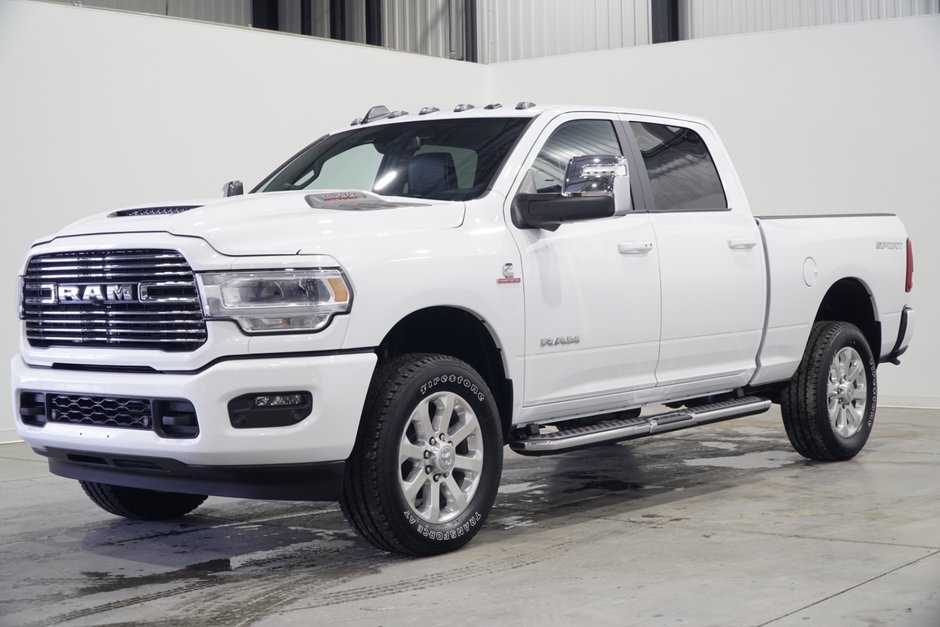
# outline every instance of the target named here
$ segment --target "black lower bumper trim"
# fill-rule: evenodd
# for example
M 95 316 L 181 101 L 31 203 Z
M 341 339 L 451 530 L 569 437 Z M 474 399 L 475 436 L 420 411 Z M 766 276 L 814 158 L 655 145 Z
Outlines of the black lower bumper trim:
M 34 450 L 47 458 L 52 473 L 63 477 L 106 484 L 153 490 L 241 498 L 300 501 L 336 501 L 340 497 L 345 467 L 345 461 L 302 464 L 257 465 L 245 466 L 194 466 L 169 458 L 115 455 L 107 453 L 48 448 Z

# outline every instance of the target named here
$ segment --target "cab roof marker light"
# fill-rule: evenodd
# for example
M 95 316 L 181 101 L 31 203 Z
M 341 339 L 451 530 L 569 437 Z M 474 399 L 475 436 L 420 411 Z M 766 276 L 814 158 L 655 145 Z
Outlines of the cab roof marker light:
M 390 119 L 404 116 L 409 115 L 408 111 L 401 110 L 398 110 L 391 112 L 388 116 Z
M 356 118 L 351 122 L 350 126 L 355 126 L 359 125 L 363 123 L 363 118 Z
M 515 107 L 516 110 L 523 110 L 534 107 L 535 103 L 528 101 L 520 101 Z
M 459 104 L 454 108 L 454 112 L 462 112 L 470 110 L 475 108 L 473 104 L 464 103 L 463 104 Z
M 364 124 L 390 116 L 390 110 L 385 105 L 377 105 L 370 108 L 365 116 L 362 120 L 362 124 Z
M 425 115 L 437 112 L 440 110 L 438 107 L 431 106 L 427 106 L 425 107 L 424 107 L 420 110 L 418 115 Z
M 501 103 L 490 103 L 492 104 L 488 104 L 483 108 L 486 110 L 493 110 L 497 109 L 502 108 L 502 107 Z

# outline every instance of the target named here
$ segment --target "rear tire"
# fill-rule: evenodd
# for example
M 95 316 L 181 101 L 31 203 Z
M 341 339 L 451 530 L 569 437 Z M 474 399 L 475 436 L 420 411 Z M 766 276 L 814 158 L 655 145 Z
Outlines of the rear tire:
M 207 499 L 207 495 L 195 495 L 182 493 L 164 492 L 84 481 L 79 482 L 89 498 L 97 505 L 109 513 L 126 518 L 140 520 L 162 520 L 182 517 L 197 508 Z
M 781 396 L 781 410 L 786 431 L 791 443 L 796 451 L 809 459 L 827 461 L 847 460 L 853 457 L 863 449 L 871 433 L 875 416 L 877 396 L 876 364 L 866 339 L 858 328 L 847 322 L 817 322 L 812 329 L 801 364 Z
M 381 550 L 416 556 L 435 555 L 452 551 L 469 542 L 482 526 L 496 497 L 502 467 L 502 431 L 494 398 L 481 376 L 461 360 L 441 355 L 413 354 L 396 357 L 377 369 L 366 401 L 355 448 L 348 462 L 341 503 L 345 517 L 362 537 Z

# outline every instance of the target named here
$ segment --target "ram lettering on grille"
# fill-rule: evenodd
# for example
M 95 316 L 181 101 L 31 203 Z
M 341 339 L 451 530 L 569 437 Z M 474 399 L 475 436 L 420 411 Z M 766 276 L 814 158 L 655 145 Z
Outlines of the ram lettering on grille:
M 85 285 L 64 285 L 58 284 L 56 292 L 58 301 L 63 303 L 72 302 L 122 301 L 129 301 L 136 300 L 134 296 L 134 284 Z

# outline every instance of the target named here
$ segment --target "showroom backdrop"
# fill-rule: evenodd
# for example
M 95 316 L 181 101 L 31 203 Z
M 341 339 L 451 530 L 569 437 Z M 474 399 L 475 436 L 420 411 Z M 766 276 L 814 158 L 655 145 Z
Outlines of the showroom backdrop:
M 217 195 L 223 181 L 239 177 L 249 186 L 310 140 L 363 114 L 370 105 L 380 103 L 412 111 L 431 103 L 443 108 L 461 102 L 600 103 L 684 112 L 711 119 L 728 144 L 756 214 L 898 212 L 913 236 L 916 260 L 914 304 L 919 322 L 914 344 L 900 366 L 881 369 L 881 403 L 940 407 L 932 356 L 940 353 L 940 278 L 931 270 L 940 267 L 940 187 L 935 180 L 940 159 L 940 17 L 930 16 L 698 40 L 489 65 L 480 65 L 271 32 L 21 0 L 0 0 L 0 184 L 5 228 L 0 256 L 0 293 L 16 294 L 16 270 L 33 239 L 87 214 L 136 203 Z M 15 353 L 18 322 L 13 304 L 0 310 L 0 356 Z M 10 394 L 3 391 L 0 441 L 13 438 Z M 4 357 L 0 377 L 9 380 L 8 360 Z

